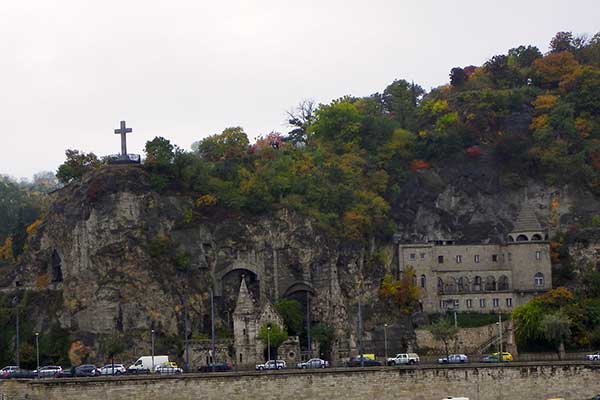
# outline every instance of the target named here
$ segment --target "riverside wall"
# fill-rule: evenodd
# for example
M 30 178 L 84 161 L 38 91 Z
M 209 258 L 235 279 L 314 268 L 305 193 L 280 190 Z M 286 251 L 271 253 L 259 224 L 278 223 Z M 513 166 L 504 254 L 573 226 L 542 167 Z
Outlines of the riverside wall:
M 503 365 L 470 365 L 453 367 L 439 366 L 419 366 L 415 368 L 398 367 L 357 369 L 338 369 L 311 371 L 293 371 L 199 374 L 192 374 L 183 376 L 68 379 L 57 379 L 34 381 L 0 381 L 0 400 L 94 400 L 98 399 L 127 400 L 165 399 L 174 400 L 211 400 L 215 399 L 240 400 L 310 399 L 347 400 L 392 400 L 412 399 L 417 400 L 442 399 L 447 396 L 463 396 L 473 400 L 502 400 L 506 399 L 541 400 L 557 397 L 567 400 L 584 400 L 600 393 L 600 364 L 566 362 L 542 363 L 514 363 Z

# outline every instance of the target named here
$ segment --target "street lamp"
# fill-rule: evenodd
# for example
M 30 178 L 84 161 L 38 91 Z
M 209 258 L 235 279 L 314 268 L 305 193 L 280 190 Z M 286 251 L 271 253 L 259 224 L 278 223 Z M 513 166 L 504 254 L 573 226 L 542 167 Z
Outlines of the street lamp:
M 39 380 L 40 376 L 40 368 L 39 349 L 39 333 L 37 332 L 35 333 L 36 343 L 36 349 L 37 367 L 37 377 Z
M 215 344 L 215 327 L 214 304 L 214 293 L 212 287 L 210 289 L 211 311 L 211 355 L 210 359 L 212 366 L 212 371 L 215 372 L 215 359 L 216 355 Z
M 154 365 L 155 347 L 155 331 L 153 328 L 151 331 L 151 345 L 152 363 L 152 372 L 154 372 Z
M 268 342 L 268 360 L 266 361 L 270 361 L 271 360 L 270 343 L 270 336 L 271 326 L 269 325 L 267 326 Z
M 387 364 L 388 357 L 388 353 L 387 336 L 387 329 L 388 325 L 386 322 L 384 325 L 384 339 L 385 357 L 385 363 Z
M 501 313 L 498 314 L 499 319 L 497 323 L 498 327 L 499 343 L 498 347 L 499 353 L 499 361 L 503 362 L 504 360 L 502 344 L 502 320 Z
M 18 296 L 15 296 L 12 301 L 13 306 L 15 307 L 16 313 L 16 338 L 15 340 L 16 348 L 15 352 L 16 364 L 17 367 L 20 367 L 20 341 L 19 324 L 20 320 L 19 311 L 19 300 Z

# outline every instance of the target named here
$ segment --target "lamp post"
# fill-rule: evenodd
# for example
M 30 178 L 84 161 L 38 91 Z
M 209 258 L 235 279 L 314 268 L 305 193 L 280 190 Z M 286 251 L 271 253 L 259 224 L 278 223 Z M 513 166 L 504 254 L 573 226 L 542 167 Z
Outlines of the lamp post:
M 214 305 L 214 293 L 212 287 L 210 289 L 211 311 L 211 358 L 212 370 L 214 373 L 215 369 L 215 355 L 216 357 L 215 348 L 215 328 Z
M 360 363 L 361 367 L 364 367 L 364 359 L 363 355 L 364 351 L 363 349 L 362 332 L 362 308 L 361 297 L 359 293 L 358 302 L 358 329 L 359 343 Z
M 15 307 L 16 313 L 16 334 L 15 343 L 16 341 L 15 358 L 16 366 L 20 368 L 20 339 L 19 324 L 20 320 L 19 311 L 19 300 L 18 296 L 15 296 L 12 301 L 13 306 Z
M 384 340 L 385 358 L 385 362 L 387 365 L 388 354 L 387 335 L 387 329 L 388 325 L 386 322 L 384 325 Z
M 311 334 L 310 329 L 311 331 L 310 318 L 310 294 L 307 290 L 306 295 L 306 300 L 307 304 L 306 308 L 307 328 L 307 340 L 308 358 L 311 359 L 312 357 L 312 351 Z
M 40 376 L 40 368 L 39 349 L 39 333 L 37 332 L 35 333 L 36 343 L 36 350 L 37 368 L 37 377 L 39 380 Z
M 152 364 L 152 372 L 154 372 L 154 365 L 155 347 L 155 339 L 154 334 L 155 336 L 155 331 L 153 328 L 151 331 L 151 346 Z
M 271 326 L 269 325 L 267 326 L 268 342 L 268 360 L 266 361 L 270 361 L 271 360 L 270 337 Z
M 499 355 L 500 361 L 504 361 L 504 359 L 502 351 L 503 351 L 502 344 L 502 320 L 501 313 L 499 313 L 498 329 L 499 333 Z

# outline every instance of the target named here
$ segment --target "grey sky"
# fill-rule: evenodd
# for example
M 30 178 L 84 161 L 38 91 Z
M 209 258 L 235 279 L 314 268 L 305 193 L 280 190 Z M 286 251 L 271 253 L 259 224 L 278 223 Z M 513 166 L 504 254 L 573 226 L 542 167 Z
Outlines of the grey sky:
M 119 152 L 119 137 L 112 133 L 122 118 L 135 130 L 129 138 L 129 151 L 141 154 L 145 141 L 160 135 L 189 150 L 190 143 L 231 126 L 241 125 L 251 138 L 273 130 L 284 131 L 285 111 L 307 97 L 323 103 L 346 94 L 361 96 L 380 91 L 397 77 L 413 80 L 428 89 L 447 82 L 449 70 L 454 66 L 479 65 L 492 56 L 524 43 L 537 45 L 544 53 L 553 34 L 562 30 L 592 34 L 600 30 L 600 8 L 596 0 L 549 1 L 369 0 L 240 1 L 172 0 L 167 1 L 7 0 L 0 2 L 0 173 L 26 178 L 41 170 L 54 170 L 64 159 L 64 149 L 73 148 L 102 155 Z

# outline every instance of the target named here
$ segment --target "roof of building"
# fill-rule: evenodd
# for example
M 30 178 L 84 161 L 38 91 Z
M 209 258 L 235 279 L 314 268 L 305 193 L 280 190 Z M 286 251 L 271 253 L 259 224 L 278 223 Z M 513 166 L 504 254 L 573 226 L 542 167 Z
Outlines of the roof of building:
M 539 232 L 543 230 L 532 207 L 526 203 L 523 206 L 520 211 L 514 226 L 512 232 Z
M 244 277 L 242 277 L 239 292 L 234 314 L 242 314 L 251 313 L 255 312 L 255 307 L 254 300 L 252 296 L 248 290 Z

